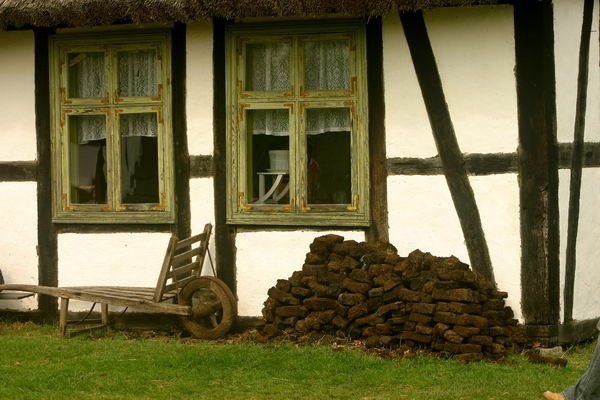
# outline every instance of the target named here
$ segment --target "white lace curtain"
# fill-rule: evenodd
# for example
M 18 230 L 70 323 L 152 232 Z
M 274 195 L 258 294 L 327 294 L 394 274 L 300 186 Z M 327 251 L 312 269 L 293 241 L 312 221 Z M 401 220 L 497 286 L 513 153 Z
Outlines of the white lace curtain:
M 343 40 L 304 41 L 304 67 L 305 73 L 304 84 L 307 90 L 346 90 L 350 87 L 349 50 L 349 43 Z M 288 43 L 266 43 L 249 45 L 246 76 L 250 90 L 262 91 L 269 90 L 285 90 L 290 88 L 289 66 L 290 50 Z M 351 121 L 348 109 L 342 108 L 320 108 L 309 110 L 306 132 L 310 135 L 332 132 L 351 131 Z M 253 134 L 263 134 L 277 136 L 289 136 L 289 116 L 287 110 L 255 110 L 250 129 Z
M 120 97 L 142 97 L 157 96 L 156 57 L 154 51 L 137 51 L 135 52 L 120 52 L 118 56 L 118 83 Z M 104 53 L 81 53 L 70 60 L 69 78 L 73 90 L 71 96 L 82 98 L 97 98 L 106 96 L 105 81 L 106 75 Z M 124 137 L 140 136 L 153 137 L 157 136 L 156 114 L 152 113 L 143 113 L 141 114 L 122 114 L 120 121 L 120 135 Z M 95 140 L 106 139 L 106 117 L 102 115 L 94 115 L 92 116 L 81 116 L 77 125 L 77 136 L 80 144 Z

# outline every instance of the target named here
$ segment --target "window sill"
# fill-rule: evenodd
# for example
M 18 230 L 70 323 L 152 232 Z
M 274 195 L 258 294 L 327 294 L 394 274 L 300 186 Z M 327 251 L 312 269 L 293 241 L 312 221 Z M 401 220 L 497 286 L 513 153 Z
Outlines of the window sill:
M 127 212 L 95 212 L 83 211 L 79 212 L 69 211 L 71 212 L 57 211 L 51 220 L 55 223 L 76 224 L 155 224 L 174 223 L 175 217 L 173 212 L 161 211 L 153 212 L 143 211 L 135 212 L 131 211 Z

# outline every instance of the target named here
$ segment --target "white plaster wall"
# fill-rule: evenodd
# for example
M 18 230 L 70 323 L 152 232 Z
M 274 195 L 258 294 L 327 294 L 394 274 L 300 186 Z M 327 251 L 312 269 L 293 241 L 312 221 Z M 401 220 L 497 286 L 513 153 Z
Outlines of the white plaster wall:
M 444 176 L 436 176 L 392 176 L 388 178 L 388 197 L 390 236 L 390 242 L 397 247 L 400 255 L 406 255 L 416 249 L 443 257 L 453 255 L 469 264 L 469 258 L 460 224 Z M 521 318 L 520 294 L 520 257 L 519 196 L 517 176 L 513 174 L 491 176 L 469 177 L 471 182 L 480 213 L 483 228 L 488 245 L 490 256 L 499 288 L 510 293 L 506 304 L 512 307 L 516 317 Z
M 554 5 L 555 33 L 555 55 L 557 118 L 557 133 L 559 142 L 572 142 L 573 140 L 576 105 L 579 53 L 583 12 L 583 0 L 555 0 Z M 595 5 L 590 41 L 588 88 L 585 141 L 600 141 L 600 83 L 598 22 L 600 6 L 596 0 Z
M 20 31 L 18 32 L 0 32 L 0 161 L 27 161 L 36 159 L 36 142 L 34 96 L 34 37 L 32 31 Z
M 214 200 L 213 178 L 198 178 L 190 180 L 191 224 L 192 234 L 200 233 L 204 228 L 205 224 L 210 223 L 213 225 L 213 235 L 215 227 Z M 213 263 L 215 260 L 215 241 L 214 236 L 209 240 L 209 250 L 212 255 Z M 213 275 L 212 270 L 209 264 L 205 263 L 202 274 Z
M 451 116 L 461 150 L 466 153 L 496 153 L 517 151 L 518 140 L 516 86 L 514 72 L 515 61 L 514 50 L 514 27 L 512 6 L 496 6 L 492 7 L 447 8 L 425 11 L 425 18 L 432 46 L 437 62 Z M 388 157 L 431 157 L 437 154 L 425 108 L 402 27 L 397 14 L 384 17 L 383 30 L 387 149 Z
M 574 294 L 573 315 L 574 320 L 581 320 L 599 317 L 600 303 L 600 277 L 598 263 L 600 256 L 600 247 L 597 240 L 600 236 L 600 214 L 598 210 L 598 199 L 600 199 L 600 168 L 583 169 L 579 224 L 576 251 L 576 268 Z M 561 310 L 565 309 L 563 297 L 566 256 L 566 251 L 570 182 L 570 170 L 559 170 L 560 231 L 561 235 L 560 276 Z
M 69 233 L 58 235 L 58 286 L 130 286 L 155 287 L 170 236 L 168 233 L 118 233 L 96 234 Z M 69 304 L 69 311 L 83 311 L 89 309 L 90 303 L 74 301 Z
M 1 182 L 0 187 L 0 197 L 3 201 L 0 210 L 0 219 L 3 227 L 0 231 L 0 247 L 1 251 L 0 264 L 5 283 L 38 284 L 38 261 L 36 248 L 37 244 L 37 188 L 35 183 L 29 182 Z M 14 309 L 18 310 L 37 309 L 37 302 L 34 296 L 27 299 L 16 301 L 2 301 L 0 305 L 1 309 Z
M 187 96 L 186 100 L 188 145 L 190 155 L 207 155 L 213 153 L 213 76 L 212 53 L 213 49 L 212 26 L 211 22 L 201 22 L 187 25 L 187 39 L 186 92 Z
M 240 316 L 260 316 L 264 301 L 268 298 L 267 293 L 268 289 L 276 284 L 277 279 L 288 279 L 294 271 L 302 269 L 306 255 L 310 250 L 309 246 L 316 237 L 331 233 L 341 235 L 347 240 L 365 241 L 365 237 L 362 231 L 329 232 L 317 231 L 288 231 L 276 232 L 254 232 L 238 233 L 236 237 L 237 280 L 238 312 Z

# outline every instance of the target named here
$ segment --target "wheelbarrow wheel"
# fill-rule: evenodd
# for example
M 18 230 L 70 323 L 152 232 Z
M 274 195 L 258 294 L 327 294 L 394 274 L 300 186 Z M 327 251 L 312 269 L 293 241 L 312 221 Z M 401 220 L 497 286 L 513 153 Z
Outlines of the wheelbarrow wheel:
M 195 279 L 186 284 L 181 291 L 179 298 L 179 304 L 191 307 L 192 314 L 181 318 L 182 323 L 185 329 L 193 336 L 200 339 L 216 339 L 225 335 L 231 328 L 236 317 L 237 312 L 236 301 L 235 297 L 225 283 L 214 277 L 204 276 Z

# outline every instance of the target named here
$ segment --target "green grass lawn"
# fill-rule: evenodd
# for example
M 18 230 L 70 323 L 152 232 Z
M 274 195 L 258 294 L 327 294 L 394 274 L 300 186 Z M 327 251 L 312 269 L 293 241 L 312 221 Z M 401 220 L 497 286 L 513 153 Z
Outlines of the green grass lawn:
M 437 359 L 424 356 L 411 359 L 383 359 L 355 350 L 335 351 L 327 345 L 299 346 L 291 344 L 217 343 L 161 337 L 131 339 L 122 332 L 67 338 L 57 336 L 55 327 L 26 324 L 4 324 L 0 321 L 0 399 L 409 399 L 422 400 L 473 399 L 541 399 L 541 391 L 549 389 L 558 391 L 575 380 L 587 366 L 593 350 L 593 344 L 572 348 L 566 354 L 570 364 L 565 368 L 530 363 L 520 356 L 513 356 L 500 363 L 482 362 L 463 365 L 454 360 Z

